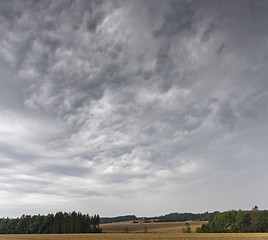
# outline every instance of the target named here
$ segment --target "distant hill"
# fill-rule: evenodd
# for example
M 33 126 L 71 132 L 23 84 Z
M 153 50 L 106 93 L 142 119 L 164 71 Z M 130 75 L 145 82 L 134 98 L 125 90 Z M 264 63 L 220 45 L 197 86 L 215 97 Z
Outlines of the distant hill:
M 190 213 L 172 213 L 162 216 L 156 217 L 150 218 L 152 217 L 138 218 L 134 215 L 130 215 L 114 217 L 106 218 L 100 218 L 100 222 L 101 224 L 110 223 L 120 222 L 141 220 L 147 222 L 145 221 L 149 221 L 168 222 L 173 222 L 192 221 L 209 221 L 218 212 L 208 213 L 210 212 L 207 212 L 203 213 L 196 213 L 198 214 Z
M 172 213 L 162 216 L 159 217 L 159 222 L 173 222 L 190 221 L 207 221 L 211 220 L 216 213 L 218 213 L 216 210 L 215 212 L 209 213 L 210 212 L 200 213 L 196 213 L 198 214 L 192 213 Z
M 100 218 L 100 224 L 110 223 L 119 222 L 131 221 L 139 219 L 134 215 L 125 215 L 127 216 L 122 216 L 107 218 Z

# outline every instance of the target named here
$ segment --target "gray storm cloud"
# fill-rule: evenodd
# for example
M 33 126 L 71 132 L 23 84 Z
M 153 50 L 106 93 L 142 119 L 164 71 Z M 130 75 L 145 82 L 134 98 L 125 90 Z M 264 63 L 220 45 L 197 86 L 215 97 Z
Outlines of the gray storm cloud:
M 268 196 L 262 190 L 267 180 L 265 169 L 267 165 L 267 121 L 268 115 L 267 47 L 268 5 L 265 1 L 64 1 L 1 1 L 0 14 L 0 168 L 0 203 L 3 216 L 56 211 L 70 211 L 95 212 L 106 216 L 133 213 L 139 215 L 154 215 L 177 211 L 197 212 L 241 208 L 247 209 L 256 204 L 265 209 Z M 252 189 L 252 194 L 248 195 L 246 189 Z

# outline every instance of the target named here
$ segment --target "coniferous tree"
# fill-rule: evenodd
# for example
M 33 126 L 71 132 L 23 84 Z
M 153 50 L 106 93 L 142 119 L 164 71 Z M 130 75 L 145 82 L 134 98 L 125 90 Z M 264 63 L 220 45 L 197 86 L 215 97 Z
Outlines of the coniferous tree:
M 46 216 L 37 215 L 33 216 L 27 215 L 23 215 L 19 218 L 14 219 L 4 218 L 0 219 L 0 234 L 38 234 L 61 233 L 82 233 L 101 232 L 101 229 L 99 229 L 99 224 L 100 220 L 99 215 L 95 215 L 90 217 L 88 214 L 77 213 L 74 211 L 71 213 L 65 213 L 59 212 L 54 215 L 53 214 L 49 214 Z

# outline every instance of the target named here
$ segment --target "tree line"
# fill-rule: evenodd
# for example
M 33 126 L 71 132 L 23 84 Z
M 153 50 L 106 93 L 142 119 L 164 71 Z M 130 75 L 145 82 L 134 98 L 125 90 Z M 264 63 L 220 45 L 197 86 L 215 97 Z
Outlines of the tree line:
M 111 217 L 102 218 L 101 217 L 100 222 L 101 224 L 112 223 L 119 222 L 130 221 L 134 221 L 138 219 L 135 215 L 127 215 L 123 216 Z
M 206 224 L 204 224 L 200 227 L 196 229 L 196 232 L 201 233 L 240 233 L 255 232 L 257 233 L 268 232 L 268 210 L 259 211 L 257 205 L 250 211 L 234 210 L 218 213 Z
M 102 231 L 99 227 L 100 221 L 99 215 L 90 216 L 87 214 L 77 213 L 74 211 L 70 213 L 64 212 L 58 212 L 54 215 L 55 214 L 41 215 L 33 215 L 35 216 L 27 215 L 23 215 L 19 218 L 0 218 L 0 234 L 49 234 L 72 233 L 97 233 Z
M 141 221 L 145 223 L 154 222 L 174 222 L 195 221 L 208 221 L 212 219 L 214 215 L 218 213 L 216 210 L 215 212 L 208 213 L 210 212 L 198 213 L 172 213 L 160 216 L 148 217 L 140 217 L 138 218 L 134 215 L 129 215 L 113 217 L 101 218 L 100 221 L 101 224 L 118 222 L 129 221 L 133 221 L 133 223 L 137 223 Z
M 196 213 L 198 214 L 192 213 L 172 213 L 162 216 L 159 217 L 159 222 L 175 222 L 192 221 L 208 221 L 212 219 L 214 215 L 218 213 L 219 212 L 208 213 L 210 212 L 206 212 L 204 213 Z

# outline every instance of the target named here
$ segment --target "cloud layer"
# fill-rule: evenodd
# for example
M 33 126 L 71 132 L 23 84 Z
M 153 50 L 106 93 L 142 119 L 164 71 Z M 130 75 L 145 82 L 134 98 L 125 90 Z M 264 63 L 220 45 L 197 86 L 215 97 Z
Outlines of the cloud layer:
M 0 150 L 0 195 L 1 215 L 18 216 L 23 213 L 42 213 L 73 210 L 111 216 L 133 213 L 139 215 L 155 215 L 178 211 L 198 212 L 241 208 L 247 209 L 256 204 L 261 208 L 267 208 L 268 196 L 263 190 L 267 181 L 267 128 L 268 112 L 267 49 L 268 5 L 266 1 L 128 1 L 2 1 L 0 11 Z

